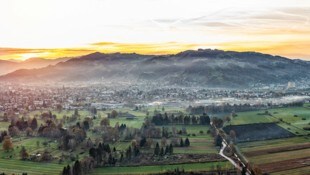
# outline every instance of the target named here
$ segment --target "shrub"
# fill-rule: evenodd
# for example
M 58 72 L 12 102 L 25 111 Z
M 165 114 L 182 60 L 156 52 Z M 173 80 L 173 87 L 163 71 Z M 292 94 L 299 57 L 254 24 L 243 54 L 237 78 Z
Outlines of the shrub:
M 303 127 L 304 130 L 310 131 L 310 126 L 305 126 L 307 127 Z

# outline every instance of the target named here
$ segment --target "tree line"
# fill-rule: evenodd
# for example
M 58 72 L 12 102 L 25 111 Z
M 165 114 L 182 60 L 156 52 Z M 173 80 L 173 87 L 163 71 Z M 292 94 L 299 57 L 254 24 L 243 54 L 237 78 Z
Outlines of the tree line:
M 181 114 L 179 115 L 175 115 L 173 114 L 169 115 L 166 113 L 162 114 L 160 113 L 155 115 L 151 118 L 151 122 L 155 124 L 156 125 L 169 125 L 173 124 L 190 125 L 209 125 L 210 123 L 210 117 L 206 114 L 204 112 L 204 114 L 200 116 L 196 116 L 192 115 L 193 116 L 187 115 L 185 115 L 185 116 Z

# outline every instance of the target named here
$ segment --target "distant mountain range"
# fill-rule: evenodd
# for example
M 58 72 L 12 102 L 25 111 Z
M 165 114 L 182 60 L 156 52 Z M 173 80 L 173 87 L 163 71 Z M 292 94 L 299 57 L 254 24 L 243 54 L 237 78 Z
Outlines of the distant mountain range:
M 27 69 L 40 68 L 45 67 L 49 65 L 54 65 L 60 62 L 63 62 L 69 60 L 70 58 L 49 59 L 37 58 L 31 58 L 24 61 L 19 62 L 3 60 L 0 60 L 0 75 L 2 75 L 15 71 L 19 69 Z
M 37 69 L 21 69 L 7 74 L 0 77 L 0 81 L 29 82 L 42 82 L 46 81 L 69 82 L 79 82 L 98 81 L 111 82 L 115 81 L 138 82 L 157 82 L 160 84 L 165 84 L 189 86 L 228 87 L 247 87 L 253 84 L 262 83 L 262 84 L 285 83 L 292 81 L 310 80 L 310 61 L 294 60 L 282 57 L 253 52 L 240 52 L 204 49 L 198 50 L 189 50 L 173 55 L 160 55 L 162 56 L 117 53 L 111 54 L 106 54 L 98 52 L 68 60 L 64 62 L 60 62 L 55 65 Z

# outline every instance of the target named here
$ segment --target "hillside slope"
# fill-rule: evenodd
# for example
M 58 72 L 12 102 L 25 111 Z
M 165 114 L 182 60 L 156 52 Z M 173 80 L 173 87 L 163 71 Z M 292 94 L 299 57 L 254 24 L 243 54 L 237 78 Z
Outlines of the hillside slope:
M 50 66 L 43 68 L 26 70 L 28 69 L 19 70 L 0 77 L 1 81 L 37 82 L 44 81 L 59 81 L 63 82 L 86 81 L 123 81 L 138 82 L 147 81 L 158 82 L 164 84 L 173 84 L 189 86 L 201 85 L 212 87 L 246 87 L 255 83 L 269 84 L 274 83 L 286 83 L 289 81 L 306 81 L 310 79 L 310 62 L 298 60 L 293 60 L 278 56 L 275 56 L 253 52 L 239 52 L 204 49 L 200 49 L 196 51 L 191 50 L 182 52 L 175 55 L 163 55 L 159 56 L 132 54 L 123 54 L 119 53 L 111 54 L 104 54 L 98 52 L 76 58 Z

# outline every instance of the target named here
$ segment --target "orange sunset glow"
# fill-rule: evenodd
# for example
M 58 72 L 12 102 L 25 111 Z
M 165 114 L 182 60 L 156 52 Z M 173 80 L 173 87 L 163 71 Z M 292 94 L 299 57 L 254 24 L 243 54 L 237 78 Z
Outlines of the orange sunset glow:
M 131 1 L 121 0 L 94 0 L 90 1 L 76 0 L 72 1 L 48 0 L 41 1 L 31 0 L 1 0 L 0 5 L 0 60 L 24 60 L 35 57 L 51 59 L 62 57 L 72 57 L 98 51 L 106 53 L 120 52 L 125 53 L 156 54 L 172 54 L 189 49 L 206 48 L 241 51 L 254 51 L 284 56 L 294 59 L 310 59 L 310 54 L 308 50 L 310 43 L 310 1 L 304 0 L 295 1 L 291 0 L 277 0 L 273 1 L 261 0 L 250 0 L 246 1 L 234 0 L 229 1 L 219 0 L 214 1 L 196 0 L 173 0 L 169 1 L 161 0 L 135 0 Z

